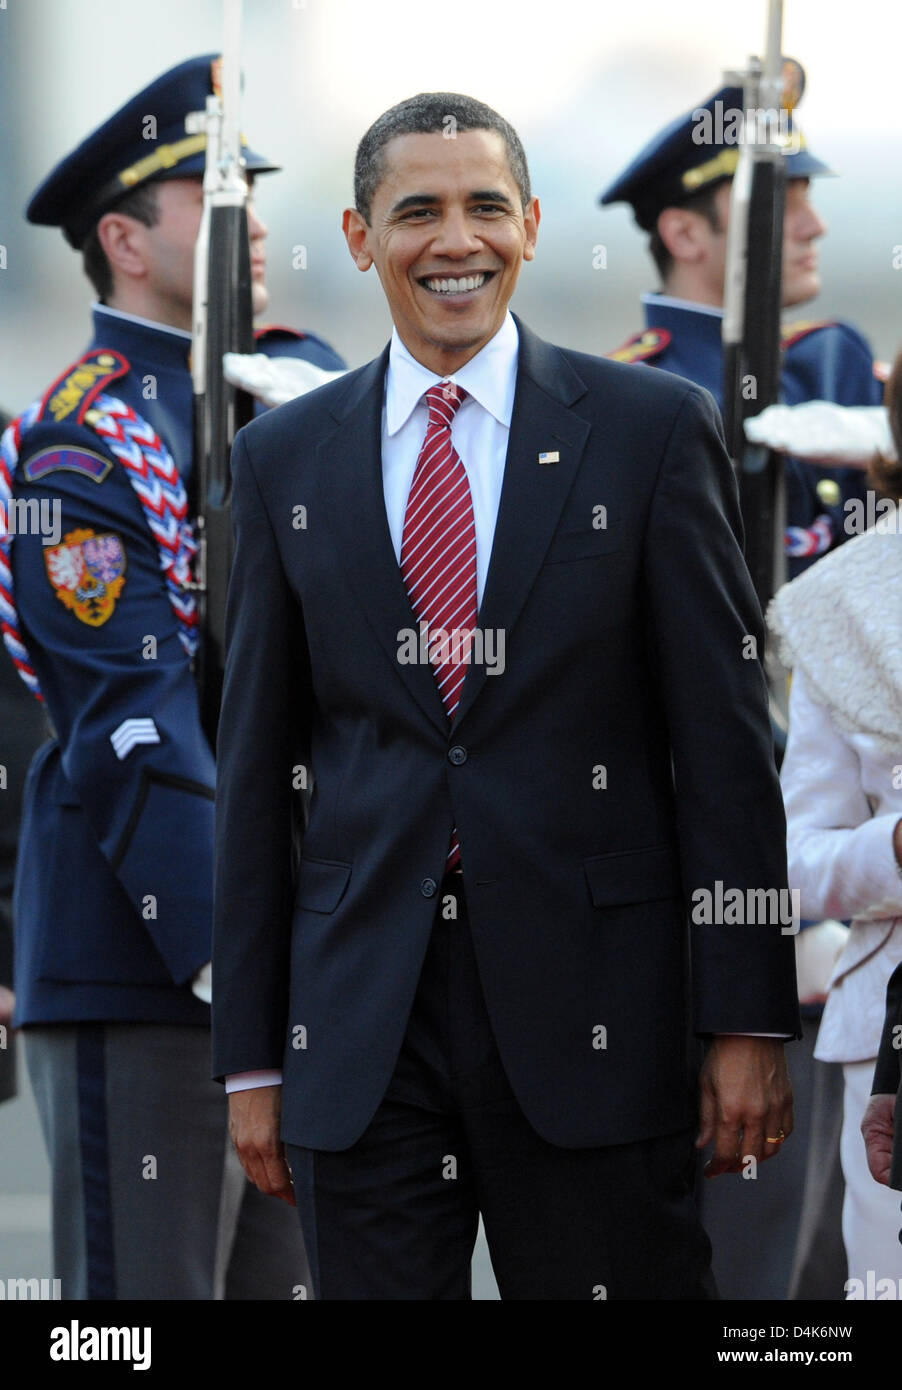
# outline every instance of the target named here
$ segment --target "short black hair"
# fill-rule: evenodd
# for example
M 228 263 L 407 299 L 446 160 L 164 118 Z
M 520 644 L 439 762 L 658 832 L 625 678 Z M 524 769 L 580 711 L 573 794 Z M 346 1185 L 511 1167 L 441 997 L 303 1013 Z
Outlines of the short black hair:
M 681 207 L 696 213 L 705 218 L 715 232 L 723 231 L 718 210 L 716 195 L 725 180 L 721 179 L 679 205 Z M 655 263 L 662 283 L 666 281 L 673 267 L 674 261 L 672 256 L 663 241 L 655 225 L 650 236 L 648 249 Z
M 504 142 L 511 173 L 518 187 L 524 208 L 532 196 L 526 155 L 519 137 L 511 125 L 491 107 L 473 98 L 455 93 L 419 93 L 397 104 L 380 115 L 363 136 L 357 148 L 354 175 L 354 196 L 356 209 L 369 225 L 373 197 L 385 174 L 384 148 L 393 138 L 408 134 L 448 133 L 450 139 L 456 131 L 490 130 L 500 134 Z
M 105 302 L 113 292 L 113 275 L 109 262 L 98 237 L 96 222 L 83 242 L 81 248 L 84 271 L 91 282 L 100 301 Z M 105 209 L 101 216 L 113 211 L 127 215 L 150 227 L 156 225 L 160 216 L 158 201 L 158 182 L 152 181 L 134 189 L 110 207 Z

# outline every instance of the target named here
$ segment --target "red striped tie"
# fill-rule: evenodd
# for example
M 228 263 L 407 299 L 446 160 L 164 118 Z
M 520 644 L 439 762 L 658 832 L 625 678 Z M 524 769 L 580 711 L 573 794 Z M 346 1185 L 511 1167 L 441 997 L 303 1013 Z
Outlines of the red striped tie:
M 474 515 L 467 473 L 452 443 L 451 423 L 467 392 L 450 381 L 431 386 L 425 396 L 429 409 L 428 427 L 416 466 L 405 513 L 400 562 L 402 577 L 420 627 L 427 624 L 430 636 L 429 648 L 439 689 L 452 725 L 457 708 L 469 658 L 469 637 L 477 623 L 476 539 Z M 460 851 L 456 828 L 452 834 L 446 869 L 454 869 L 460 862 Z

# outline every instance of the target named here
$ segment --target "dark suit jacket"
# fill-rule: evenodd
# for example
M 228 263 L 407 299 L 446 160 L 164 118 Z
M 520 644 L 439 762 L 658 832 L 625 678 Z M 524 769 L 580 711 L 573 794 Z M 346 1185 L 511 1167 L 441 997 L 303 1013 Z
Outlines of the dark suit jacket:
M 620 1143 L 677 1130 L 691 1121 L 687 1038 L 695 1032 L 798 1032 L 793 942 L 778 926 L 691 925 L 686 908 L 695 889 L 785 887 L 784 816 L 772 753 L 763 676 L 747 638 L 763 649 L 762 621 L 742 557 L 737 492 L 712 398 L 684 380 L 550 346 L 519 323 L 519 370 L 503 487 L 479 625 L 506 634 L 504 674 L 471 665 L 451 731 L 430 666 L 398 662 L 399 633 L 416 627 L 391 544 L 382 488 L 380 427 L 387 356 L 271 413 L 240 432 L 234 452 L 235 561 L 229 607 L 230 645 L 219 743 L 214 968 L 214 1073 L 284 1066 L 283 1136 L 293 1144 L 337 1150 L 356 1142 L 376 1110 L 396 1062 L 429 937 L 452 824 L 458 828 L 471 926 L 488 1010 L 510 1083 L 530 1123 L 547 1141 L 573 1147 Z M 312 763 L 316 779 L 296 882 L 291 876 L 291 787 Z M 538 455 L 552 450 L 560 461 L 540 466 Z
M 872 1094 L 896 1094 L 894 1140 L 889 1185 L 896 1190 L 902 1190 L 902 1103 L 899 1096 L 902 1091 L 902 1049 L 899 1044 L 902 1033 L 897 1034 L 896 1029 L 902 1029 L 902 966 L 897 966 L 888 982 L 885 1019 L 872 1087 Z

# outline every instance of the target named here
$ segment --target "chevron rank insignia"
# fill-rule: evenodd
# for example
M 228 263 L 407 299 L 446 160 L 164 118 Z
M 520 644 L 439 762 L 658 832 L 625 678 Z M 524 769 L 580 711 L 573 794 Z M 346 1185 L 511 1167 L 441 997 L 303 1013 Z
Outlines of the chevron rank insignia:
M 50 581 L 59 599 L 82 623 L 94 627 L 104 624 L 111 616 L 125 583 L 126 553 L 121 537 L 113 533 L 96 534 L 92 529 L 82 528 L 66 534 L 63 544 L 46 549 L 44 553 L 45 564 Z
M 111 735 L 110 740 L 118 760 L 124 760 L 135 747 L 142 744 L 159 744 L 162 740 L 152 717 L 134 717 L 124 720 Z
M 68 471 L 80 474 L 91 479 L 98 484 L 103 482 L 113 467 L 112 461 L 88 450 L 69 448 L 43 449 L 28 459 L 22 467 L 21 472 L 25 480 L 32 482 L 40 480 L 44 475 L 57 471 Z
M 621 347 L 606 355 L 609 360 L 630 363 L 647 360 L 658 356 L 672 342 L 672 335 L 667 329 L 649 328 L 632 335 Z

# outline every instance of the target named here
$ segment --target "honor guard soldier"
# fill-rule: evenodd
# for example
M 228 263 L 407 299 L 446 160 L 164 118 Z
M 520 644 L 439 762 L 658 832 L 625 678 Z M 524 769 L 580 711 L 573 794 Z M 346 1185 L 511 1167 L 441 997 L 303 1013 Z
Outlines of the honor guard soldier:
M 0 601 L 5 639 L 26 685 L 45 705 L 56 735 L 37 752 L 28 776 L 16 890 L 16 1009 L 52 1169 L 54 1262 L 65 1299 L 303 1298 L 310 1284 L 294 1212 L 264 1197 L 246 1181 L 228 1140 L 226 1095 L 210 1077 L 208 968 L 212 920 L 215 758 L 201 725 L 192 658 L 198 642 L 198 615 L 191 587 L 192 381 L 190 371 L 194 247 L 201 215 L 206 135 L 189 132 L 215 82 L 213 54 L 181 63 L 142 90 L 57 166 L 30 200 L 28 221 L 62 229 L 97 291 L 90 345 L 3 434 L 0 495 L 8 523 L 0 555 Z M 326 369 L 345 366 L 328 345 L 312 335 L 280 329 L 259 334 L 257 350 L 299 356 Z M 248 207 L 254 310 L 266 309 L 264 227 L 251 202 Z M 248 180 L 278 167 L 245 146 Z
M 661 291 L 643 296 L 647 326 L 610 355 L 618 360 L 659 366 L 703 385 L 724 405 L 722 322 L 731 182 L 737 166 L 744 95 L 741 87 L 730 84 L 656 135 L 599 198 L 602 205 L 626 201 L 645 234 L 660 278 Z M 821 1010 L 820 1003 L 803 1001 L 804 1040 L 792 1059 L 796 1099 L 796 1132 L 778 1172 L 765 1171 L 756 1180 L 728 1188 L 699 1181 L 696 1194 L 715 1253 L 714 1270 L 723 1298 L 840 1297 L 845 1274 L 841 1240 L 842 1178 L 838 1152 L 843 1087 L 840 1070 L 814 1064 L 813 1051 Z M 849 323 L 813 319 L 788 322 L 783 329 L 782 393 L 787 405 L 818 399 L 846 405 L 880 405 L 884 391 L 865 338 Z M 785 459 L 787 571 L 791 578 L 846 538 L 844 504 L 850 499 L 864 499 L 865 475 L 855 468 L 823 468 L 789 456 Z M 785 143 L 786 201 L 783 230 L 782 307 L 793 308 L 812 300 L 821 290 L 816 242 L 827 230 L 810 200 L 810 180 L 832 172 L 810 152 L 793 113 L 794 100 L 785 93 L 780 132 Z M 803 924 L 801 952 L 817 949 L 818 933 L 841 930 L 835 923 Z M 799 97 L 805 74 L 794 60 L 784 60 L 784 80 L 790 67 Z
M 724 86 L 701 106 L 677 119 L 656 135 L 599 198 L 602 205 L 624 202 L 632 207 L 638 226 L 649 235 L 649 250 L 660 276 L 661 291 L 642 296 L 647 325 L 609 356 L 625 362 L 644 362 L 685 376 L 710 390 L 723 409 L 723 349 L 721 333 L 727 229 L 731 181 L 739 157 L 739 116 L 744 106 L 741 86 Z M 819 398 L 845 405 L 880 405 L 883 393 L 868 344 L 856 328 L 842 321 L 804 319 L 784 324 L 783 397 L 788 405 Z M 844 539 L 844 502 L 865 497 L 863 473 L 851 468 L 821 468 L 789 457 L 786 461 L 786 553 L 790 579 Z M 809 180 L 832 172 L 810 152 L 792 112 L 787 109 L 784 127 L 786 180 L 782 284 L 784 309 L 802 305 L 821 292 L 816 242 L 827 230 L 809 198 Z
M 0 1102 L 16 1096 L 17 1049 L 11 1029 L 13 1014 L 13 941 L 12 900 L 23 788 L 29 762 L 34 752 L 48 734 L 41 707 L 29 695 L 5 651 L 0 651 L 0 802 Z M 9 422 L 9 417 L 0 409 L 0 434 Z

